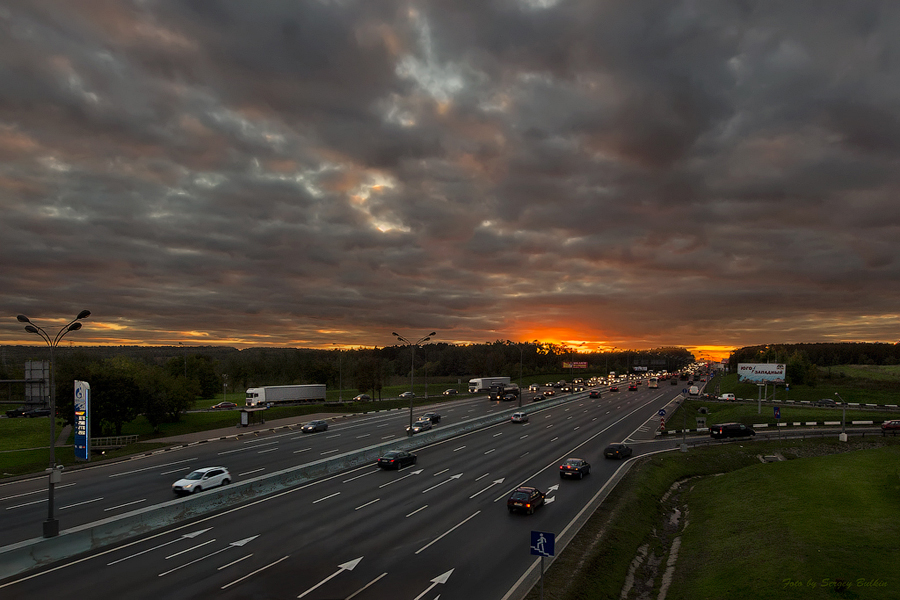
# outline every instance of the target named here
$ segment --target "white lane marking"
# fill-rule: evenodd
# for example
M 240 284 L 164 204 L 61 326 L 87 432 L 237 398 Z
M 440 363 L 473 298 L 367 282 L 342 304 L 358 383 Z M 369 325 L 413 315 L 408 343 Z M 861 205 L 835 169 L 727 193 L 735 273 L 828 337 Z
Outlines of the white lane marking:
M 336 496 L 340 494 L 340 491 L 335 493 L 327 496 L 315 501 L 313 501 L 313 504 L 315 504 L 331 498 Z
M 136 473 L 160 468 L 190 462 L 197 460 L 197 458 L 192 458 L 184 460 L 164 464 L 152 466 L 140 469 L 137 469 L 120 473 L 115 473 L 108 476 L 110 478 L 133 474 Z
M 311 450 L 313 448 L 309 447 L 307 448 L 305 448 L 293 451 L 293 453 L 299 453 Z
M 377 502 L 381 499 L 380 498 L 376 498 L 376 499 L 357 507 L 353 510 L 359 510 Z
M 418 550 L 414 553 L 417 555 L 422 552 L 435 543 L 441 539 L 479 514 L 481 511 L 479 510 L 456 525 Z
M 217 540 L 214 538 L 210 540 L 199 544 L 165 557 L 165 561 L 175 557 L 206 545 L 214 542 Z
M 0 498 L 0 501 L 4 501 L 25 496 L 37 494 L 43 494 L 47 493 L 47 488 L 36 490 L 19 494 L 4 497 Z M 56 485 L 55 489 L 60 489 L 64 487 L 69 487 L 75 485 L 75 483 L 68 483 L 70 484 Z
M 272 448 L 264 450 L 259 451 L 258 454 L 269 453 L 267 452 L 276 451 L 280 448 L 276 447 L 274 448 Z
M 146 499 L 142 499 L 111 507 L 107 508 L 104 509 L 104 512 L 110 511 L 122 508 L 128 506 L 141 503 L 146 501 Z
M 241 477 L 249 475 L 258 472 L 263 471 L 266 469 L 264 468 L 259 468 L 247 472 L 239 473 L 238 476 Z
M 252 572 L 240 578 L 225 585 L 219 588 L 223 590 L 244 580 L 287 559 L 291 556 L 285 556 L 278 560 Z
M 462 446 L 453 450 L 453 452 L 456 452 L 461 450 L 465 448 L 467 446 Z
M 423 510 L 429 506 L 427 504 L 406 515 L 406 519 L 407 518 Z
M 99 497 L 94 499 L 59 507 L 59 510 L 63 510 L 69 508 L 103 500 L 103 497 Z

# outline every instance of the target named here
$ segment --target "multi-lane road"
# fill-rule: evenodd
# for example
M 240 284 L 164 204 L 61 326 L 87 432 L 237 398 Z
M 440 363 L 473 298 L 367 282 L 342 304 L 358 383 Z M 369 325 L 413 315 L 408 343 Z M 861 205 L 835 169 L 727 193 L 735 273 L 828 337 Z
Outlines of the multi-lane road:
M 0 583 L 2 598 L 82 598 L 97 595 L 134 598 L 353 598 L 366 599 L 503 598 L 535 564 L 529 548 L 531 530 L 561 534 L 592 502 L 621 463 L 603 459 L 602 451 L 609 443 L 632 439 L 638 455 L 678 441 L 652 442 L 658 412 L 682 390 L 680 385 L 636 392 L 603 393 L 601 399 L 589 399 L 586 392 L 571 394 L 572 401 L 532 413 L 527 424 L 505 422 L 418 449 L 418 464 L 399 471 L 382 471 L 372 464 L 309 483 L 175 527 Z M 58 514 L 64 529 L 173 499 L 170 483 L 194 467 L 226 465 L 238 481 L 404 436 L 408 415 L 400 411 L 354 417 L 331 425 L 326 433 L 302 434 L 298 431 L 283 431 L 248 439 L 231 439 L 67 473 L 57 489 Z M 46 477 L 0 485 L 2 545 L 35 537 L 46 514 Z M 492 412 L 512 410 L 511 404 L 490 402 L 482 397 L 441 404 L 441 427 Z M 547 504 L 531 516 L 507 513 L 505 502 L 511 490 L 520 485 L 534 485 L 547 493 Z M 561 480 L 557 466 L 568 456 L 582 457 L 594 465 L 591 474 L 582 480 Z

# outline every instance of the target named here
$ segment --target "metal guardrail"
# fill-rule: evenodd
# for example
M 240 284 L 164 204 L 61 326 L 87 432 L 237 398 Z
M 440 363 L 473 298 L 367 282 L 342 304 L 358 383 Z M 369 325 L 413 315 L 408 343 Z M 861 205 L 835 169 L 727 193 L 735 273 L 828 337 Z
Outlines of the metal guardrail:
M 95 438 L 90 438 L 90 445 L 91 449 L 113 449 L 120 448 L 138 441 L 138 435 L 126 435 L 124 436 L 115 436 Z

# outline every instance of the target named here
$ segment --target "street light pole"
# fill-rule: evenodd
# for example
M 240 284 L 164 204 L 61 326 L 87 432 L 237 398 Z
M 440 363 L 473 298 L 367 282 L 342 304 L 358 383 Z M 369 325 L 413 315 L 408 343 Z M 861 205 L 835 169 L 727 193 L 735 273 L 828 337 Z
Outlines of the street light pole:
M 840 441 L 847 442 L 847 436 L 845 431 L 846 413 L 846 408 L 847 404 L 839 394 L 836 391 L 835 394 L 841 401 L 842 405 L 842 429 L 841 433 L 839 437 Z
M 61 468 L 57 468 L 55 457 L 56 417 L 55 361 L 54 350 L 65 335 L 71 331 L 76 331 L 82 328 L 81 320 L 87 318 L 91 313 L 87 310 L 82 310 L 77 317 L 61 328 L 53 338 L 42 328 L 32 323 L 28 317 L 21 314 L 17 316 L 17 320 L 22 323 L 27 323 L 25 331 L 39 335 L 47 343 L 50 349 L 50 458 L 48 472 L 49 477 L 48 490 L 48 518 L 43 524 L 43 537 L 48 538 L 57 536 L 59 532 L 59 521 L 55 518 L 54 503 L 54 494 L 55 484 L 61 480 Z
M 342 402 L 342 348 L 338 346 L 339 354 L 339 402 Z M 333 345 L 337 345 L 335 342 Z
M 432 336 L 436 335 L 436 332 L 432 332 L 414 343 L 395 332 L 391 333 L 400 341 L 411 347 L 410 395 L 409 426 L 407 433 L 408 437 L 412 435 L 413 417 L 414 384 L 414 378 L 415 350 L 418 345 L 422 343 L 430 340 Z

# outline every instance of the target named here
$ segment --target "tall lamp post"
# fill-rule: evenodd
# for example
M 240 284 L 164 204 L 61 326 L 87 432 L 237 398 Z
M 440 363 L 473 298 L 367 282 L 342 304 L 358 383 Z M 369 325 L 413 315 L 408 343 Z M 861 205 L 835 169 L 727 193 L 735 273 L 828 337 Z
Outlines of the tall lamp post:
M 409 427 L 407 431 L 407 435 L 410 436 L 414 433 L 412 431 L 413 419 L 413 400 L 415 396 L 413 391 L 414 373 L 414 362 L 415 350 L 418 345 L 422 343 L 430 340 L 432 336 L 436 335 L 436 332 L 432 332 L 426 336 L 413 343 L 402 336 L 395 332 L 392 332 L 392 335 L 411 348 L 411 368 L 410 377 L 411 381 L 410 388 L 410 400 L 409 423 Z
M 339 351 L 339 402 L 342 402 L 342 349 L 339 345 L 338 349 Z M 337 343 L 333 343 L 332 345 L 337 345 Z
M 50 346 L 50 459 L 48 471 L 49 476 L 48 501 L 48 518 L 43 524 L 43 537 L 48 538 L 57 536 L 59 532 L 59 522 L 54 513 L 54 487 L 61 479 L 61 467 L 57 468 L 55 457 L 55 449 L 56 435 L 55 368 L 54 351 L 64 336 L 71 331 L 76 331 L 82 328 L 81 320 L 87 318 L 91 313 L 87 310 L 82 310 L 77 317 L 62 328 L 52 337 L 42 328 L 31 322 L 27 316 L 21 314 L 17 316 L 17 320 L 22 323 L 27 323 L 25 331 L 38 335 Z

